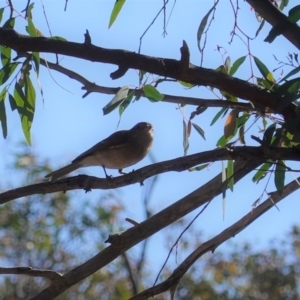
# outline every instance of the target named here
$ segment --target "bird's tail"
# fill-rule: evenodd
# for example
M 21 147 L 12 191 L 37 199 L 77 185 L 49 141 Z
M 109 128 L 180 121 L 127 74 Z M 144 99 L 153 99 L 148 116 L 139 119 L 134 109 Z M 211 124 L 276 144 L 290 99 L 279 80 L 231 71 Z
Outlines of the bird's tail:
M 80 168 L 80 165 L 75 163 L 68 165 L 58 170 L 48 174 L 43 178 L 50 179 L 50 181 L 54 181 L 57 180 L 62 177 L 70 173 L 79 168 Z

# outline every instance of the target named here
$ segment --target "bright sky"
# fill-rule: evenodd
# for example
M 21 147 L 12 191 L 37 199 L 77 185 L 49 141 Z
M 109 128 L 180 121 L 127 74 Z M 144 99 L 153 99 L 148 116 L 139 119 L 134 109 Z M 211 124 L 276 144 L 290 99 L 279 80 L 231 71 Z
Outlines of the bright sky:
M 112 95 L 92 94 L 82 100 L 81 85 L 65 76 L 42 67 L 40 79 L 45 94 L 45 103 L 39 95 L 32 131 L 33 147 L 40 156 L 49 159 L 56 168 L 67 164 L 78 155 L 116 130 L 119 119 L 117 110 L 103 117 L 102 108 L 112 99 Z M 84 32 L 88 29 L 94 45 L 115 49 L 123 49 L 137 52 L 140 37 L 162 5 L 162 1 L 155 0 L 128 0 L 112 28 L 108 30 L 108 22 L 114 1 L 87 1 L 69 0 L 67 12 L 64 12 L 64 1 L 43 0 L 52 35 L 60 35 L 70 41 L 82 43 L 84 39 Z M 179 59 L 182 40 L 186 40 L 190 50 L 192 64 L 199 65 L 200 59 L 196 37 L 198 27 L 202 18 L 212 6 L 213 0 L 189 1 L 177 0 L 167 28 L 168 36 L 162 37 L 163 21 L 161 16 L 143 39 L 142 49 L 141 53 L 154 56 Z M 147 121 L 152 123 L 155 129 L 155 141 L 152 152 L 157 161 L 161 161 L 183 156 L 182 135 L 182 113 L 188 118 L 195 107 L 189 106 L 179 110 L 177 105 L 164 103 L 150 103 L 147 99 L 143 98 L 130 106 L 122 117 L 119 129 L 128 129 L 140 121 Z M 209 239 L 220 232 L 250 211 L 252 203 L 259 198 L 265 186 L 266 180 L 258 185 L 252 183 L 250 176 L 234 187 L 234 193 L 227 192 L 225 216 L 223 221 L 222 201 L 221 196 L 214 200 L 196 222 L 193 228 L 202 232 Z M 265 241 L 275 237 L 283 237 L 292 224 L 298 223 L 300 205 L 296 194 L 278 205 L 280 212 L 274 208 L 233 239 L 234 242 L 247 241 L 258 246 L 265 245 Z M 204 59 L 204 67 L 215 69 L 222 64 L 222 57 L 217 50 L 217 44 L 227 50 L 232 62 L 247 53 L 246 46 L 237 38 L 229 46 L 230 34 L 233 27 L 233 15 L 228 1 L 220 1 L 208 38 Z M 191 192 L 221 171 L 221 163 L 217 162 L 210 169 L 199 172 L 166 173 L 161 175 L 151 203 L 152 212 L 157 212 Z M 120 79 L 112 81 L 109 76 L 116 66 L 87 62 L 60 56 L 60 61 L 63 66 L 78 72 L 89 80 L 103 86 L 120 87 L 124 85 L 136 86 L 138 82 L 137 72 L 132 70 Z M 257 39 L 251 43 L 251 53 L 261 59 L 271 70 L 278 66 L 272 55 L 284 61 L 288 52 L 297 50 L 282 37 L 278 37 L 271 45 L 263 42 L 270 28 L 267 23 Z M 222 134 L 225 119 L 220 120 L 211 128 L 209 124 L 219 109 L 210 109 L 193 120 L 206 131 L 206 142 L 194 130 L 191 136 L 189 154 L 214 149 L 216 142 Z M 141 215 L 140 202 L 143 189 L 138 184 L 117 190 L 126 202 L 127 217 L 140 221 L 145 218 Z M 24 140 L 17 112 L 12 113 L 8 112 L 9 139 L 0 142 L 2 151 L 7 158 L 15 141 Z M 207 88 L 203 87 L 186 90 L 179 84 L 173 83 L 159 86 L 159 90 L 164 93 L 205 98 L 215 98 Z M 249 35 L 254 36 L 259 24 L 247 3 L 240 1 L 241 9 L 238 21 L 241 26 Z M 34 24 L 45 36 L 49 34 L 40 1 L 36 1 L 33 13 Z M 249 59 L 234 76 L 247 80 L 250 76 Z M 78 172 L 103 177 L 102 168 L 88 168 Z M 25 33 L 23 20 L 17 19 L 17 28 L 19 32 Z M 135 169 L 150 164 L 150 159 L 146 158 L 134 167 Z M 24 1 L 15 1 L 17 10 L 23 10 Z M 103 191 L 93 191 L 87 196 L 96 198 Z M 258 135 L 260 123 L 253 126 L 253 134 Z M 289 174 L 285 177 L 289 181 L 298 174 Z M 44 58 L 53 61 L 53 55 L 45 54 Z M 247 145 L 255 145 L 250 138 L 246 138 Z M 84 197 L 84 191 L 77 191 L 78 195 Z M 116 176 L 116 171 L 110 169 L 109 173 Z M 290 7 L 294 6 L 297 1 L 291 0 Z M 267 191 L 275 190 L 273 184 Z M 169 15 L 173 1 L 166 14 Z M 186 219 L 191 220 L 193 215 L 189 215 Z M 8 175 L 13 179 L 13 171 Z M 254 74 L 261 76 L 256 69 Z M 7 111 L 11 110 L 7 104 Z M 278 71 L 275 77 L 280 76 Z

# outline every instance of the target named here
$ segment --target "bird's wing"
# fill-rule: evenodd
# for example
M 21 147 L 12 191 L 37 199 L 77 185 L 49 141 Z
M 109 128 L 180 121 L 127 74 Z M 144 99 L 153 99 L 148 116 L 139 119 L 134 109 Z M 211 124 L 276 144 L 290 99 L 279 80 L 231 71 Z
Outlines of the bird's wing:
M 108 150 L 109 152 L 109 149 L 123 146 L 128 140 L 129 136 L 129 132 L 128 130 L 124 130 L 122 131 L 118 131 L 114 133 L 107 138 L 98 143 L 86 151 L 84 152 L 73 160 L 72 163 L 76 163 L 81 161 L 83 159 L 94 154 L 99 151 Z

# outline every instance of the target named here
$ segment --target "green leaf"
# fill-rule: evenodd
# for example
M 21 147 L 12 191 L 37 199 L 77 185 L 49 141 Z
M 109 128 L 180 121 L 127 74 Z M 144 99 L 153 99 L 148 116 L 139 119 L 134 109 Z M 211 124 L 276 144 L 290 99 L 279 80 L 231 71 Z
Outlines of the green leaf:
M 31 37 L 35 37 L 37 36 L 37 32 L 35 27 L 31 19 L 29 17 L 28 20 L 28 26 L 26 26 L 26 30 Z
M 13 111 L 17 109 L 17 107 L 16 102 L 14 98 L 10 93 L 9 96 L 9 100 L 12 112 Z
M 288 78 L 296 74 L 300 71 L 300 66 L 297 67 L 292 70 L 283 78 L 278 82 L 281 82 L 287 80 Z
M 28 19 L 32 19 L 32 10 L 34 6 L 34 3 L 32 3 L 28 6 L 27 11 L 27 17 Z
M 180 84 L 187 88 L 191 88 L 195 86 L 194 84 L 189 83 L 181 81 L 178 81 Z
M 233 64 L 230 70 L 229 75 L 231 75 L 231 76 L 235 74 L 235 73 L 238 69 L 244 62 L 246 58 L 246 56 L 241 56 L 243 57 L 238 58 Z
M 255 36 L 256 38 L 263 27 L 265 23 L 265 19 L 263 19 L 261 23 L 260 24 L 260 25 L 257 30 L 255 34 Z
M 40 59 L 40 57 L 39 52 L 33 52 L 32 55 L 32 60 L 34 64 L 35 69 L 37 76 L 39 75 Z
M 282 160 L 278 160 L 276 165 L 275 172 L 275 176 L 274 180 L 277 191 L 281 196 L 282 193 L 284 188 L 285 174 L 286 168 L 284 163 Z
M 266 130 L 263 137 L 263 145 L 265 146 L 269 146 L 271 143 L 273 136 L 274 133 L 276 128 L 276 124 L 274 123 L 275 124 L 271 124 Z
M 221 147 L 223 147 L 232 139 L 233 135 L 228 137 L 227 138 L 223 135 L 217 142 L 216 146 L 219 147 L 223 148 Z
M 164 94 L 163 96 L 154 86 L 148 84 L 143 87 L 143 90 L 145 95 L 151 102 L 155 102 L 160 101 L 164 98 Z
M 214 9 L 216 4 L 207 12 L 207 13 L 203 18 L 200 23 L 197 31 L 197 43 L 199 51 L 201 52 L 201 45 L 200 47 L 201 38 L 207 24 L 208 19 L 210 15 Z
M 3 68 L 6 64 L 7 64 L 11 62 L 11 48 L 5 46 L 1 46 L 1 59 Z
M 266 79 L 270 81 L 271 82 L 275 83 L 275 79 L 274 79 L 273 75 L 267 68 L 257 57 L 253 56 L 255 63 L 257 67 L 261 73 L 264 77 Z
M 186 123 L 183 119 L 183 140 L 184 156 L 188 155 L 187 154 L 187 153 L 189 146 L 188 132 L 188 128 Z
M 227 174 L 228 186 L 233 193 L 234 181 L 234 165 L 233 160 L 228 160 L 227 167 L 226 172 L 227 170 Z
M 4 23 L 3 28 L 14 28 L 15 22 L 15 18 L 11 18 L 9 19 Z
M 215 116 L 212 121 L 210 125 L 211 126 L 220 118 L 223 113 L 223 116 L 227 113 L 228 109 L 229 108 L 222 108 Z
M 120 89 L 113 98 L 103 109 L 103 114 L 105 115 L 111 112 L 112 111 L 121 104 L 122 101 L 127 97 L 129 89 L 129 86 L 126 85 L 121 88 Z
M 0 22 L 1 22 L 3 17 L 3 13 L 5 8 L 1 8 L 0 11 Z
M 7 91 L 7 90 L 6 86 L 1 92 L 0 95 L 0 118 L 2 130 L 2 134 L 5 139 L 7 136 L 7 120 L 5 106 L 5 99 Z
M 28 101 L 28 109 L 32 110 L 34 113 L 35 108 L 36 96 L 35 90 L 29 76 L 27 74 L 25 77 L 25 96 L 27 101 L 26 102 Z
M 109 22 L 109 24 L 108 28 L 110 28 L 116 19 L 123 6 L 125 2 L 125 0 L 116 0 L 115 4 L 112 11 Z
M 10 77 L 15 70 L 18 65 L 18 63 L 7 63 L 0 71 L 0 85 L 4 84 Z
M 289 12 L 288 20 L 293 23 L 297 23 L 295 22 L 299 21 L 300 17 L 300 5 L 296 5 L 298 6 L 293 7 Z
M 51 37 L 50 38 L 50 39 L 62 41 L 67 42 L 68 40 L 59 36 L 53 36 Z
M 257 182 L 258 183 L 261 179 L 265 177 L 272 164 L 271 162 L 267 162 L 263 164 L 256 173 L 253 177 L 252 180 L 253 182 Z
M 120 105 L 119 108 L 119 115 L 121 116 L 127 107 L 128 107 L 132 100 L 134 95 L 134 92 L 133 91 L 129 93 L 129 94 Z
M 207 164 L 203 164 L 192 168 L 188 169 L 188 171 L 200 171 L 206 168 L 211 164 L 209 163 L 205 163 Z
M 14 91 L 14 98 L 21 121 L 23 132 L 28 144 L 30 145 L 31 143 L 31 136 L 30 131 L 33 119 L 34 113 L 34 106 L 31 105 L 36 101 L 32 99 L 29 102 L 24 93 L 21 86 L 17 83 L 16 83 Z M 32 91 L 29 91 L 29 89 L 32 89 L 28 86 L 28 82 L 29 81 L 25 80 L 26 84 L 25 85 L 25 91 L 27 88 L 27 96 L 31 96 L 32 98 Z
M 280 5 L 279 9 L 282 10 L 283 10 L 283 8 L 287 6 L 289 1 L 290 0 L 282 0 L 280 4 Z
M 204 131 L 201 127 L 194 123 L 192 123 L 193 126 L 203 139 L 206 140 L 205 136 L 205 132 Z

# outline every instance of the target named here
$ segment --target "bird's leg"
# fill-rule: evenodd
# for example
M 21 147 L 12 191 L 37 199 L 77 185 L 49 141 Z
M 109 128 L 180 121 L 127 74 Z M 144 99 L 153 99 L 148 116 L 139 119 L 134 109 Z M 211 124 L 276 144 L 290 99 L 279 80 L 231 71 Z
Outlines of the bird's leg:
M 102 166 L 103 169 L 107 179 L 112 179 L 112 178 L 111 174 L 110 176 L 108 175 L 104 166 Z
M 117 171 L 121 174 L 126 175 L 128 173 L 126 173 L 121 169 L 120 169 Z

